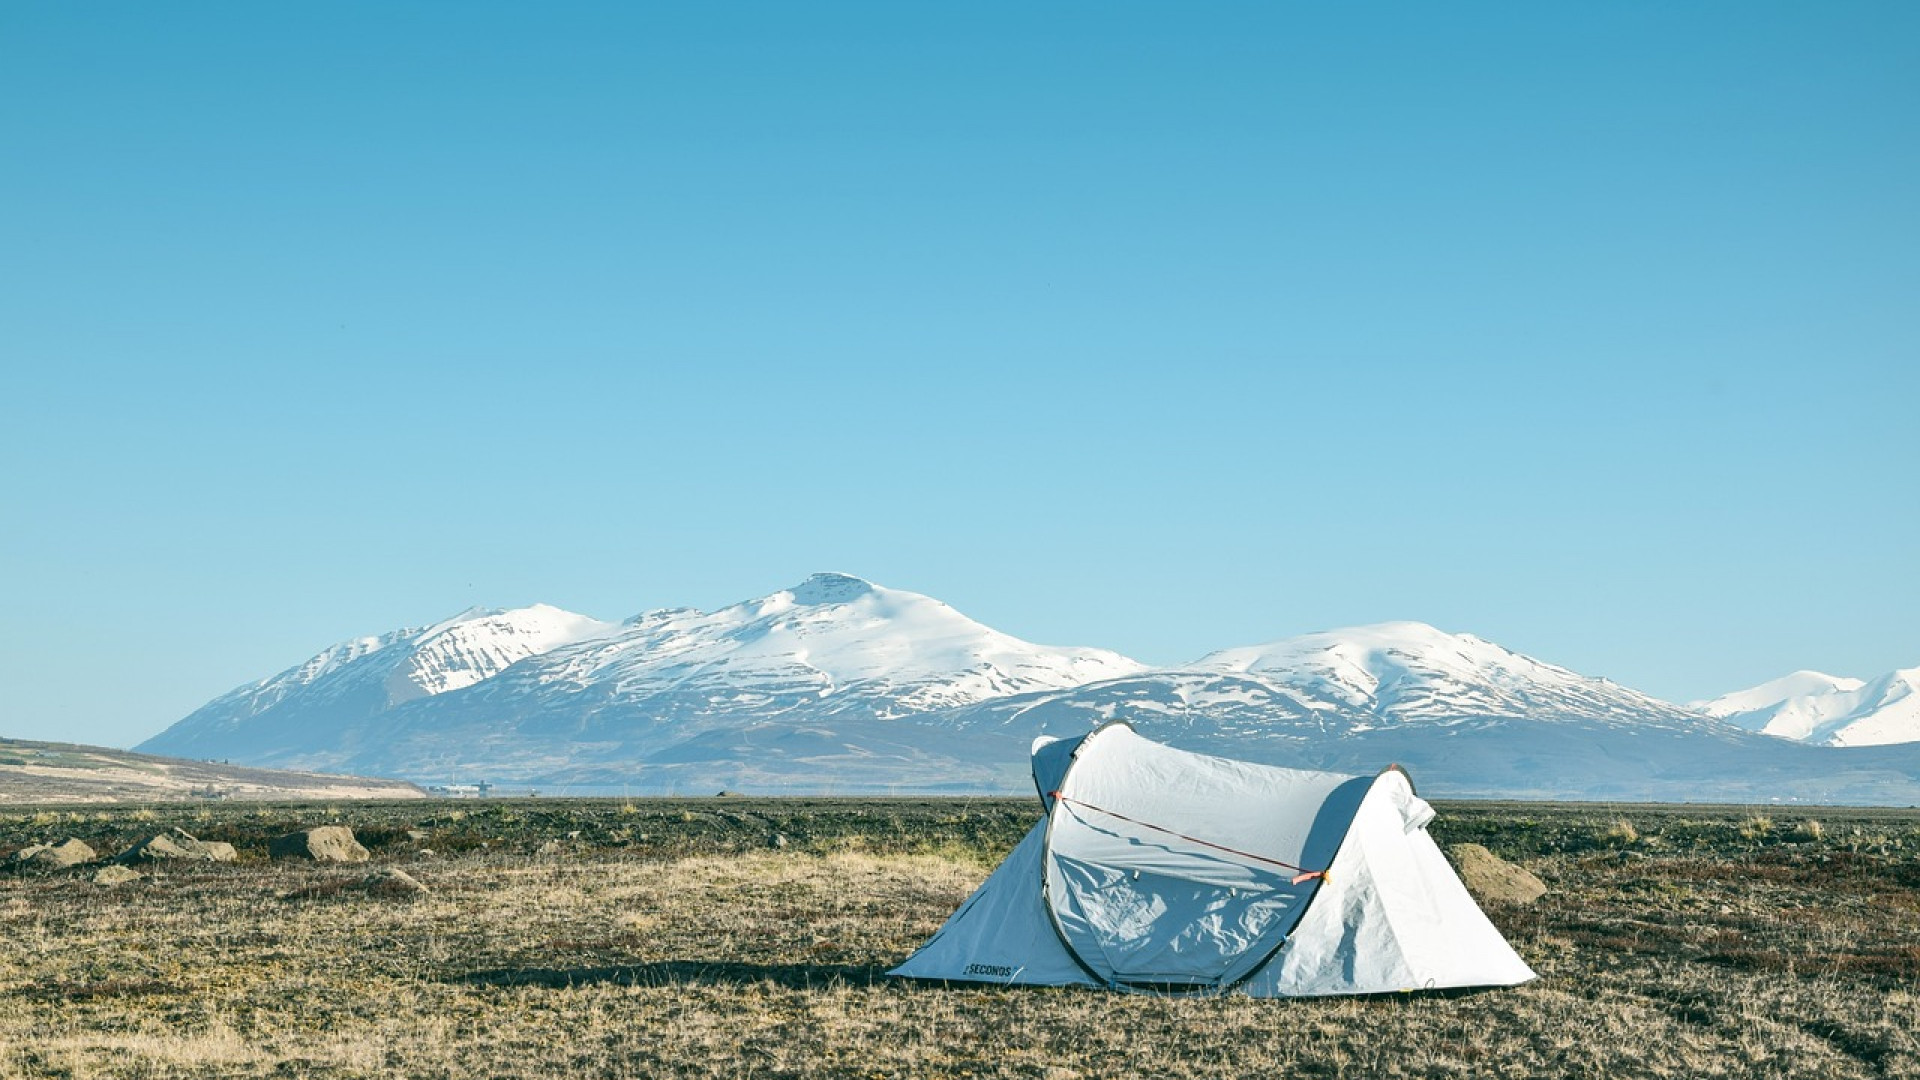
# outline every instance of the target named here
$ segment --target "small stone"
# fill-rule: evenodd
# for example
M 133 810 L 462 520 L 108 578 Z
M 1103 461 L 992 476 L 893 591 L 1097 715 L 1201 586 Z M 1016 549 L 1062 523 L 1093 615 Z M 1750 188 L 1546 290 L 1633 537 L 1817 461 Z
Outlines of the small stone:
M 62 869 L 93 861 L 98 855 L 91 846 L 75 838 L 70 838 L 58 844 L 34 844 L 14 854 L 14 861 L 18 864 L 27 864 L 46 869 Z
M 319 862 L 352 863 L 369 861 L 370 852 L 358 842 L 350 828 L 338 825 L 328 825 L 290 833 L 276 838 L 269 843 L 269 855 L 275 858 L 299 858 Z
M 415 843 L 419 843 L 428 839 L 430 835 L 427 831 L 419 829 L 408 829 L 405 834 L 409 841 Z
M 428 887 L 403 870 L 396 868 L 387 868 L 376 872 L 363 879 L 363 887 L 369 894 L 391 896 L 409 896 L 423 894 L 430 891 Z
M 789 842 L 785 835 L 776 833 L 769 839 L 769 846 L 776 849 L 783 849 L 787 847 Z
M 430 860 L 438 857 L 438 854 L 434 850 L 426 848 L 421 848 L 415 854 L 416 859 L 423 860 Z
M 94 884 L 104 887 L 113 887 L 142 879 L 145 875 L 124 865 L 112 864 L 97 870 L 92 878 Z

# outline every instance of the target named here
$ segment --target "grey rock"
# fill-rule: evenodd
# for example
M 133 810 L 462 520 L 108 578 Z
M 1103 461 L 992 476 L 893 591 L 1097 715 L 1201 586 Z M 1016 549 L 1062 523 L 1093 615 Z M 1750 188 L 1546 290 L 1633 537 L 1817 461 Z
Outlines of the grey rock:
M 370 852 L 358 842 L 350 828 L 339 825 L 327 825 L 286 834 L 270 841 L 269 854 L 275 858 L 298 858 L 318 862 L 353 863 L 369 861 Z
M 363 887 L 369 894 L 391 896 L 409 896 L 423 894 L 430 891 L 428 887 L 403 870 L 396 868 L 386 868 L 367 876 L 362 883 Z
M 35 844 L 21 850 L 12 857 L 15 863 L 46 869 L 62 869 L 93 861 L 98 857 L 96 851 L 84 842 L 74 838 L 70 838 L 58 844 Z
M 153 862 L 168 860 L 226 862 L 233 862 L 238 856 L 232 844 L 215 841 L 202 841 L 180 829 L 176 828 L 166 833 L 155 834 L 138 842 L 117 857 L 115 861 L 122 863 Z
M 1533 903 L 1547 892 L 1546 885 L 1535 875 L 1521 867 L 1501 859 L 1480 844 L 1456 844 L 1447 850 L 1471 896 L 1483 903 L 1524 905 Z

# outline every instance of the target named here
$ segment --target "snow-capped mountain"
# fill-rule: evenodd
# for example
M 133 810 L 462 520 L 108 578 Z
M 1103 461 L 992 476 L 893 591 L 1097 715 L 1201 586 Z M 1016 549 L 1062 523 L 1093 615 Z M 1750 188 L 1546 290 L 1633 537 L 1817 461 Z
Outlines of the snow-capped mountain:
M 471 649 L 473 663 L 436 666 L 438 693 L 386 693 L 409 646 L 432 634 L 413 631 L 342 644 L 282 676 L 226 694 L 143 745 L 147 750 L 432 778 L 472 775 L 518 778 L 564 774 L 612 783 L 635 763 L 723 759 L 740 749 L 731 742 L 773 722 L 746 756 L 771 752 L 778 741 L 782 755 L 802 764 L 827 752 L 866 755 L 867 751 L 811 724 L 880 724 L 863 738 L 893 744 L 903 737 L 884 722 L 1018 693 L 1056 689 L 1142 670 L 1141 664 L 1108 650 L 1036 646 L 984 626 L 935 599 L 839 574 L 819 574 L 792 588 L 710 613 L 687 609 L 654 610 L 616 626 L 549 609 L 577 630 L 512 659 Z M 864 771 L 884 775 L 885 760 L 915 758 L 909 738 Z
M 1689 711 L 1629 689 L 1542 662 L 1467 634 L 1450 634 L 1421 623 L 1395 622 L 1311 634 L 1261 645 L 1218 651 L 1182 667 L 1142 672 L 1059 691 L 991 701 L 941 718 L 943 722 L 1017 729 L 1026 736 L 1075 730 L 1114 718 L 1154 723 L 1164 730 L 1195 730 L 1211 740 L 1289 740 L 1318 743 L 1381 731 L 1464 729 L 1518 723 L 1531 727 L 1553 723 L 1672 730 L 1694 735 L 1732 732 Z
M 624 700 L 650 699 L 661 712 L 677 716 L 789 711 L 798 707 L 828 715 L 856 710 L 882 720 L 1036 690 L 1061 688 L 1141 670 L 1144 665 L 1107 650 L 1038 646 L 993 630 L 924 595 L 882 587 L 845 574 L 819 574 L 792 588 L 714 612 L 674 609 L 639 615 L 616 632 L 558 651 L 513 673 L 511 688 L 536 697 L 570 693 L 584 687 L 607 686 Z
M 1222 650 L 1191 664 L 1187 670 L 1229 674 L 1289 687 L 1325 711 L 1354 717 L 1360 730 L 1373 724 L 1437 723 L 1443 725 L 1490 718 L 1677 724 L 1693 724 L 1683 710 L 1635 691 L 1531 658 L 1468 634 L 1452 634 L 1418 622 L 1392 622 L 1305 635 L 1264 645 Z
M 933 718 L 963 731 L 1000 730 L 1018 740 L 1077 732 L 1107 720 L 1124 719 L 1157 738 L 1193 749 L 1256 761 L 1353 772 L 1375 771 L 1391 761 L 1408 766 L 1424 790 L 1459 795 L 1686 801 L 1694 799 L 1860 801 L 1903 800 L 1920 791 L 1920 746 L 1881 755 L 1815 750 L 1747 732 L 1605 680 L 1583 676 L 1466 634 L 1450 634 L 1420 623 L 1388 623 L 1312 634 L 1259 646 L 1223 650 L 1179 668 L 1150 671 L 1064 690 L 990 701 Z
M 710 612 L 662 609 L 613 625 L 547 608 L 463 615 L 444 624 L 341 644 L 293 670 L 218 698 L 142 747 L 160 752 L 436 781 L 473 778 L 572 790 L 1013 791 L 1025 784 L 1027 745 L 1036 733 L 1072 733 L 1118 718 L 1175 745 L 1259 761 L 1361 772 L 1408 763 L 1429 793 L 1628 799 L 1920 801 L 1920 747 L 1818 748 L 1773 738 L 1466 636 L 1411 622 L 1357 627 L 1216 652 L 1187 665 L 1155 670 L 1104 649 L 1036 646 L 986 627 L 932 598 L 829 573 L 770 595 Z
M 401 704 L 467 687 L 492 677 L 521 659 L 617 629 L 612 625 L 543 604 L 512 610 L 472 609 L 437 623 L 339 643 L 296 667 L 224 694 L 141 746 L 149 752 L 184 757 L 217 757 L 261 761 L 297 756 L 298 748 L 348 723 L 376 717 Z
M 1869 682 L 1805 670 L 1691 707 L 1741 728 L 1782 738 L 1823 746 L 1874 746 L 1920 741 L 1920 667 L 1896 670 Z

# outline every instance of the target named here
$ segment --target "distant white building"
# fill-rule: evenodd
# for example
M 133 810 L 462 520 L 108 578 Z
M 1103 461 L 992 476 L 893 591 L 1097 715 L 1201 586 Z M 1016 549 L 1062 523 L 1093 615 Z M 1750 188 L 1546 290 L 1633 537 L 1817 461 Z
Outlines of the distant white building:
M 494 786 L 490 782 L 482 781 L 474 784 L 454 784 L 430 786 L 426 789 L 430 795 L 447 798 L 486 798 Z

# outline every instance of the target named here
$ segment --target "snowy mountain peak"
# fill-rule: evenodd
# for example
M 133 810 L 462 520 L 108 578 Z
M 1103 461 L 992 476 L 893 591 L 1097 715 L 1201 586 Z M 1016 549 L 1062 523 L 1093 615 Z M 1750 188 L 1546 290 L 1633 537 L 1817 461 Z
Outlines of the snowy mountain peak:
M 1844 746 L 1879 745 L 1920 740 L 1920 667 L 1895 670 L 1861 687 L 1856 693 L 1859 703 L 1843 725 L 1836 726 L 1827 740 L 1831 745 Z
M 807 606 L 822 606 L 852 602 L 875 591 L 876 586 L 866 580 L 846 574 L 828 572 L 815 574 L 800 584 L 787 591 L 795 604 Z
M 1865 685 L 1863 680 L 1833 676 L 1810 670 L 1800 670 L 1741 691 L 1737 691 L 1711 700 L 1690 702 L 1687 707 L 1718 717 L 1726 717 L 1778 705 L 1792 698 L 1856 691 Z
M 1691 708 L 1745 729 L 1792 740 L 1830 746 L 1858 746 L 1920 741 L 1920 667 L 1893 671 L 1870 682 L 1805 670 L 1718 698 L 1691 704 Z
M 316 715 L 368 714 L 471 686 L 494 676 L 520 660 L 615 630 L 616 626 L 544 604 L 515 609 L 472 608 L 428 626 L 406 628 L 378 636 L 350 639 L 270 678 L 238 688 L 217 698 L 144 745 L 161 753 L 204 757 L 208 747 L 232 742 L 237 733 L 240 745 L 289 746 L 305 736 L 298 729 Z
M 459 689 L 489 678 L 513 663 L 566 644 L 611 632 L 616 626 L 544 604 L 515 609 L 473 609 L 428 628 L 413 641 L 406 663 L 397 668 L 386 682 L 391 701 L 398 702 Z
M 799 613 L 799 618 L 847 618 L 851 613 L 839 609 L 854 608 L 877 612 L 886 607 L 915 602 L 936 605 L 940 602 L 916 594 L 887 589 L 860 578 L 840 573 L 818 573 L 795 586 L 723 609 L 719 616 L 731 613 L 750 619 L 775 618 L 787 613 Z
M 843 699 L 845 704 L 886 698 L 881 715 L 897 715 L 967 703 L 998 695 L 1073 686 L 1142 669 L 1140 664 L 1107 650 L 1037 646 L 991 629 L 930 596 L 885 587 L 846 574 L 817 574 L 796 586 L 710 613 L 681 608 L 637 617 L 615 635 L 556 652 L 526 676 L 570 685 L 617 684 L 633 695 L 670 691 L 683 696 L 672 709 L 736 707 L 748 699 L 759 704 L 797 694 L 806 701 Z
M 1335 681 L 1372 694 L 1379 686 L 1421 671 L 1476 679 L 1491 671 L 1513 668 L 1565 672 L 1470 635 L 1448 633 L 1425 623 L 1401 621 L 1358 626 L 1308 634 L 1269 643 L 1217 651 L 1190 665 L 1195 669 L 1246 674 L 1319 670 Z
M 1397 658 L 1452 656 L 1464 660 L 1516 655 L 1470 635 L 1448 633 L 1423 622 L 1395 621 L 1311 633 L 1263 644 L 1221 650 L 1202 658 L 1192 666 L 1210 670 L 1251 672 L 1274 668 L 1290 668 L 1316 656 L 1335 656 L 1366 667 L 1393 665 Z
M 1680 710 L 1633 691 L 1519 654 L 1473 635 L 1449 633 L 1422 622 L 1398 621 L 1344 628 L 1208 654 L 1185 670 L 1238 675 L 1281 682 L 1312 699 L 1329 699 L 1342 709 L 1359 710 L 1398 721 L 1470 716 L 1535 716 L 1565 714 L 1571 709 L 1595 716 L 1643 715 L 1671 720 L 1680 717 Z

